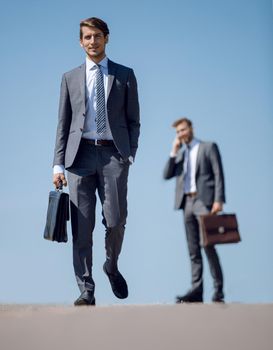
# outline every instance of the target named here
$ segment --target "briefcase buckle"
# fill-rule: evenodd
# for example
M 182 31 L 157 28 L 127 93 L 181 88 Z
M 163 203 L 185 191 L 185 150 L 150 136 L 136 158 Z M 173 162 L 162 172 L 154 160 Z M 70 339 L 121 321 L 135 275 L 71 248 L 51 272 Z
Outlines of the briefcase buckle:
M 218 229 L 219 234 L 224 234 L 225 232 L 225 227 L 224 226 L 220 226 Z

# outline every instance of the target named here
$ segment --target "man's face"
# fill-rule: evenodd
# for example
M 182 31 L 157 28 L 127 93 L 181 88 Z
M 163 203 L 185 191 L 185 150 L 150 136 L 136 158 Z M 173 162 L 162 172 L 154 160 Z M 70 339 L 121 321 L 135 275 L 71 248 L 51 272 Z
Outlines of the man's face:
M 82 37 L 80 40 L 80 45 L 82 46 L 89 58 L 97 63 L 105 57 L 105 47 L 108 41 L 108 35 L 104 36 L 103 32 L 100 30 L 96 28 L 92 28 L 85 26 L 81 27 L 82 33 Z
M 181 143 L 189 144 L 192 141 L 193 137 L 193 131 L 192 127 L 188 126 L 187 122 L 181 122 L 176 128 L 176 132 L 177 136 Z

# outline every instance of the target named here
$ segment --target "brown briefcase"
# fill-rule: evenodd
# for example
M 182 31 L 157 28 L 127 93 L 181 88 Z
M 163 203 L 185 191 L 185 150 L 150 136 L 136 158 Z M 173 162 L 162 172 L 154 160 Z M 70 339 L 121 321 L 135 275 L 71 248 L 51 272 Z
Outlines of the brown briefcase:
M 217 244 L 236 243 L 241 240 L 238 228 L 238 224 L 237 219 L 235 214 L 228 214 L 214 215 L 210 214 L 208 215 L 203 215 L 200 217 L 201 221 L 201 228 L 202 242 L 201 242 L 204 247 Z

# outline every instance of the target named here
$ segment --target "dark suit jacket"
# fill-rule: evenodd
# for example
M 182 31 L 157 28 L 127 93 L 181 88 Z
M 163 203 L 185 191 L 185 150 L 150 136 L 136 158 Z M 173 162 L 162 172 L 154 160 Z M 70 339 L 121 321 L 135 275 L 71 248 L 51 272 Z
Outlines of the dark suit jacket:
M 127 160 L 130 155 L 135 156 L 137 149 L 140 126 L 139 117 L 139 108 L 136 78 L 132 69 L 113 62 L 108 59 L 108 91 L 106 92 L 107 104 L 107 110 L 110 128 L 112 133 L 114 143 L 124 160 Z M 59 106 L 59 119 L 58 123 L 53 165 L 64 165 L 66 169 L 72 165 L 78 150 L 82 135 L 84 124 L 86 109 L 85 83 L 86 79 L 86 63 L 64 74 L 62 79 Z
M 225 198 L 224 177 L 220 153 L 216 144 L 208 142 L 200 142 L 199 148 L 197 156 L 196 173 L 197 198 L 201 199 L 206 206 L 210 207 L 215 201 L 225 203 Z M 183 185 L 184 180 L 183 167 L 185 151 L 184 150 L 180 150 L 177 156 L 168 160 L 164 170 L 164 178 L 169 179 L 176 176 L 175 208 L 176 209 L 183 209 L 185 196 L 184 195 Z

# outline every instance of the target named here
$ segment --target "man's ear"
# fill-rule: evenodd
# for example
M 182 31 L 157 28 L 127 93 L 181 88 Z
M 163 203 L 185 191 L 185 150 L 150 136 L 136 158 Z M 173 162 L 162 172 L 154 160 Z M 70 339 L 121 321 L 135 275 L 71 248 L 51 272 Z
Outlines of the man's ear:
M 83 47 L 82 41 L 80 39 L 80 43 L 79 41 L 81 47 Z
M 107 34 L 105 38 L 105 43 L 108 43 L 109 41 L 109 35 Z

